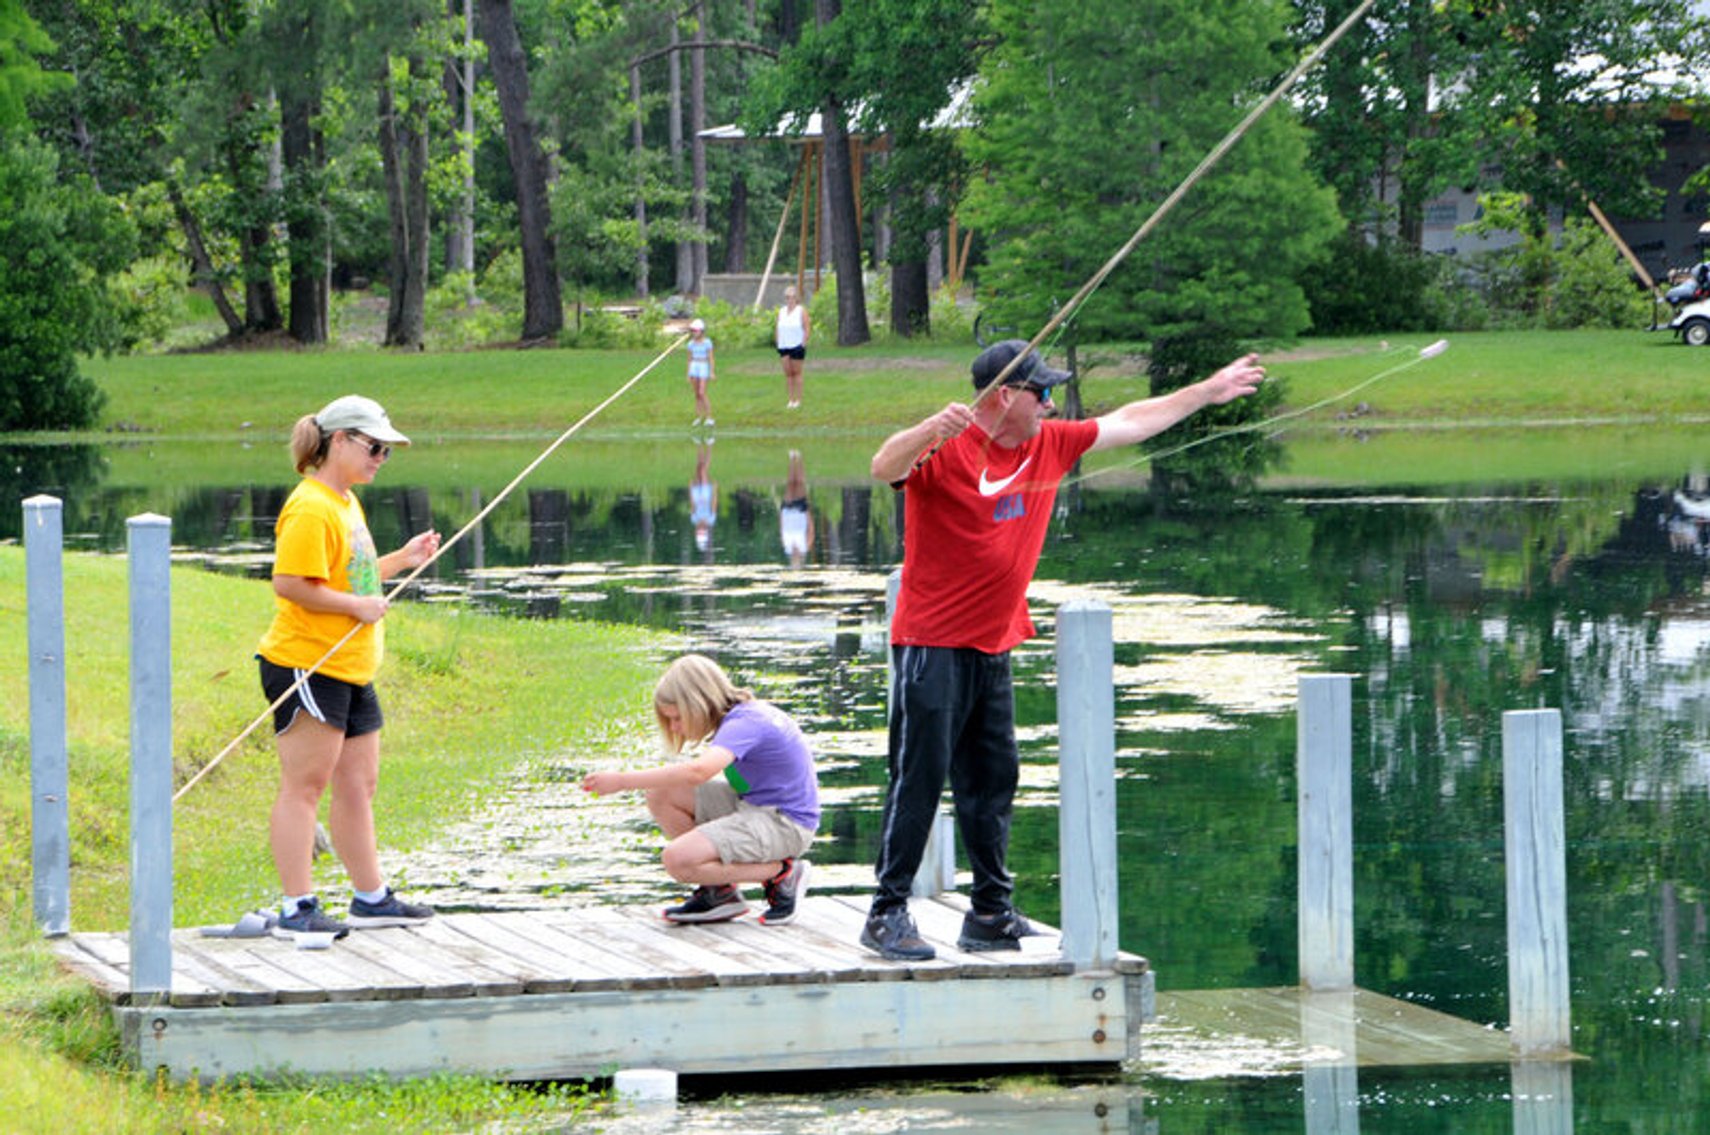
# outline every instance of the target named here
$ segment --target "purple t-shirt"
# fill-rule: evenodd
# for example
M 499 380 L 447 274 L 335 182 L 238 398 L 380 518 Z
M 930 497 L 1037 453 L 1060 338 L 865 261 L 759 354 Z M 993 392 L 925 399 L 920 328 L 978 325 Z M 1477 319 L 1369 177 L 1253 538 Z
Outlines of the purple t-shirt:
M 802 827 L 817 831 L 820 815 L 816 774 L 811 750 L 799 726 L 789 716 L 771 704 L 759 701 L 738 702 L 725 716 L 709 742 L 734 754 L 734 762 L 726 769 L 744 802 L 757 806 L 771 806 Z

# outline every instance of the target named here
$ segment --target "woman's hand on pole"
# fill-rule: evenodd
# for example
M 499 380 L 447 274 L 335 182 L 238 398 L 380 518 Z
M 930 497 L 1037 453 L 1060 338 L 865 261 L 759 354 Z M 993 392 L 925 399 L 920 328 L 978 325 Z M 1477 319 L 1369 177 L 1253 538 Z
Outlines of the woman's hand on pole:
M 431 560 L 440 546 L 441 538 L 437 531 L 430 529 L 412 537 L 400 551 L 403 566 L 412 568 L 417 567 Z

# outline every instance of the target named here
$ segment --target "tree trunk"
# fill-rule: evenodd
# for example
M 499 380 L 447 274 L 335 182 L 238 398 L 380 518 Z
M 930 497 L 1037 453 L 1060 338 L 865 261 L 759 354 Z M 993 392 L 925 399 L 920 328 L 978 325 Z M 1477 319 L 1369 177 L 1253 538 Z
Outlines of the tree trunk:
M 421 348 L 425 329 L 425 296 L 428 278 L 428 236 L 426 190 L 427 140 L 423 108 L 413 105 L 400 113 L 389 77 L 382 82 L 379 99 L 379 139 L 391 237 L 388 264 L 388 303 L 384 346 Z M 411 71 L 420 71 L 420 61 L 412 59 Z
M 649 294 L 649 249 L 645 192 L 643 117 L 644 113 L 639 65 L 632 65 L 629 73 L 632 108 L 631 139 L 637 179 L 634 213 L 637 230 L 637 248 L 634 272 L 635 291 L 639 297 L 646 298 Z
M 831 234 L 832 262 L 836 275 L 839 323 L 837 337 L 838 345 L 851 346 L 867 343 L 871 337 L 866 315 L 858 216 L 855 203 L 852 162 L 842 99 L 833 93 L 828 96 L 822 109 L 824 185 Z M 815 0 L 816 17 L 821 28 L 836 19 L 840 11 L 840 0 Z
M 281 99 L 281 149 L 285 172 L 285 198 L 290 272 L 289 335 L 301 344 L 325 344 L 329 337 L 329 233 L 321 190 L 324 161 L 324 139 L 311 123 L 319 111 L 318 100 L 307 88 L 308 75 L 297 76 L 304 88 L 285 92 Z
M 167 193 L 179 225 L 184 234 L 192 265 L 195 280 L 206 288 L 227 329 L 228 336 L 235 337 L 243 332 L 243 320 L 233 307 L 209 255 L 199 222 L 184 199 L 181 188 L 174 179 L 167 182 Z
M 238 230 L 239 256 L 244 286 L 244 329 L 246 333 L 275 331 L 282 327 L 282 317 L 271 269 L 271 231 L 265 223 L 252 223 Z M 246 154 L 243 142 L 233 142 L 227 150 L 228 167 L 239 192 L 253 192 L 260 198 L 269 192 L 264 186 L 256 186 L 246 175 L 246 167 L 258 157 L 252 152 Z
M 697 9 L 694 16 L 693 46 L 691 50 L 690 115 L 690 144 L 692 183 L 691 200 L 691 218 L 696 230 L 692 244 L 692 290 L 697 296 L 701 293 L 708 268 L 707 185 L 707 158 L 705 141 L 701 134 L 706 127 L 706 111 L 705 20 L 704 9 Z
M 747 182 L 743 173 L 738 169 L 732 176 L 728 207 L 727 238 L 724 271 L 731 274 L 739 274 L 746 271 L 746 251 L 748 239 L 749 199 Z
M 461 129 L 455 145 L 462 165 L 462 188 L 447 222 L 445 246 L 447 271 L 462 272 L 469 277 L 467 300 L 474 303 L 474 277 L 475 133 L 473 88 L 475 80 L 473 55 L 467 53 L 473 42 L 473 0 L 447 0 L 449 15 L 462 19 L 465 57 L 447 59 L 444 71 L 444 83 L 449 107 L 460 117 Z
M 548 196 L 547 161 L 528 113 L 529 85 L 525 55 L 517 32 L 511 0 L 480 0 L 482 35 L 488 46 L 488 60 L 495 82 L 516 189 L 523 258 L 525 306 L 522 336 L 525 341 L 554 338 L 563 328 L 563 310 Z
M 674 19 L 671 26 L 670 42 L 673 48 L 668 59 L 669 92 L 668 139 L 671 166 L 674 185 L 680 188 L 683 176 L 684 153 L 682 76 L 680 52 L 675 49 L 680 41 L 680 34 Z M 680 294 L 693 293 L 693 250 L 690 242 L 679 238 L 676 244 L 675 291 Z
M 901 260 L 893 258 L 891 262 L 891 306 L 890 317 L 893 334 L 906 338 L 930 333 L 930 301 L 926 260 Z

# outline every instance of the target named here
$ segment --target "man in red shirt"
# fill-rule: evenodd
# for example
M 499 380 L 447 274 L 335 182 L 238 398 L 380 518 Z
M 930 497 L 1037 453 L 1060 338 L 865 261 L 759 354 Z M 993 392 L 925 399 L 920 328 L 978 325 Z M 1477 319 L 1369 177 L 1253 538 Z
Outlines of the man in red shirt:
M 946 779 L 951 786 L 958 826 L 975 881 L 957 946 L 972 951 L 1015 949 L 1032 929 L 1011 903 L 1013 884 L 1005 863 L 1018 766 L 1009 650 L 1035 633 L 1025 602 L 1061 479 L 1086 452 L 1143 442 L 1208 405 L 1223 404 L 1253 392 L 1265 377 L 1253 354 L 1238 359 L 1197 384 L 1123 406 L 1092 421 L 1054 422 L 1051 389 L 1071 376 L 1046 366 L 1020 339 L 988 347 L 971 365 L 976 391 L 989 386 L 1018 355 L 1026 355 L 999 387 L 971 406 L 956 402 L 885 440 L 871 462 L 874 478 L 905 489 L 905 553 L 900 592 L 891 627 L 894 678 L 889 745 L 890 786 L 885 803 L 876 890 L 860 942 L 887 959 L 926 960 L 936 952 L 920 935 L 906 905 Z

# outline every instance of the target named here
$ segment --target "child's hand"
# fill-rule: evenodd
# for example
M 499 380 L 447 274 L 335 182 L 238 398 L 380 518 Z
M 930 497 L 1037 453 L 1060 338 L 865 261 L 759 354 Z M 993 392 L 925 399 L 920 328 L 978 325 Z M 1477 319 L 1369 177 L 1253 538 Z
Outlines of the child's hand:
M 604 795 L 624 790 L 625 786 L 621 782 L 623 773 L 610 771 L 589 773 L 582 779 L 581 786 L 585 791 L 597 795 Z

